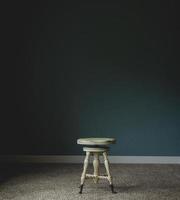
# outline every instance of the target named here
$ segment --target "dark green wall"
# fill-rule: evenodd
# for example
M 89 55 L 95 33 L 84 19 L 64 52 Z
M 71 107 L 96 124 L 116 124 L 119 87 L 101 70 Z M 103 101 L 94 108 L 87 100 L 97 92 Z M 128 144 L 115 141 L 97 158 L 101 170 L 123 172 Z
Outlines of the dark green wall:
M 103 137 L 117 137 L 117 144 L 112 146 L 112 155 L 165 155 L 180 156 L 180 97 L 179 58 L 179 31 L 178 12 L 176 2 L 154 1 L 126 1 L 119 3 L 94 3 L 70 1 L 58 2 L 54 3 L 44 3 L 39 5 L 16 3 L 4 6 L 4 18 L 2 24 L 2 47 L 3 52 L 1 62 L 2 69 L 1 100 L 1 114 L 3 119 L 1 127 L 0 154 L 81 154 L 81 147 L 75 144 L 78 137 L 94 136 Z

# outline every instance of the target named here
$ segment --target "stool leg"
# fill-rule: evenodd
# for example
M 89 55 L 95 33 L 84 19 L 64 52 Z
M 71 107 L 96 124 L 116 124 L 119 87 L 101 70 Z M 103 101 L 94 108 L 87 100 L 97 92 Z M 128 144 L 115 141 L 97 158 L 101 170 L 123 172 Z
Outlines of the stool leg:
M 94 154 L 93 167 L 94 165 L 94 176 L 95 174 L 94 182 L 97 183 L 98 182 L 99 170 L 99 154 L 100 153 L 96 152 Z
M 80 195 L 81 194 L 83 189 L 84 182 L 86 177 L 86 173 L 89 161 L 90 153 L 91 152 L 86 152 L 86 156 L 84 162 L 83 171 L 81 177 L 80 193 L 79 191 Z
M 112 181 L 112 177 L 110 173 L 109 162 L 107 155 L 107 152 L 103 152 L 104 162 L 107 174 L 109 183 L 110 183 L 110 186 L 112 193 L 117 193 L 114 191 L 114 187 Z

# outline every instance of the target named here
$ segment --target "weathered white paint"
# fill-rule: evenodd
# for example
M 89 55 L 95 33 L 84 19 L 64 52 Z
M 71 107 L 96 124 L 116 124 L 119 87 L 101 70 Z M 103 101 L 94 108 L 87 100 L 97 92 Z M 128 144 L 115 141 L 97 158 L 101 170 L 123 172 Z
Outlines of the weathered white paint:
M 86 156 L 84 162 L 83 171 L 81 177 L 81 185 L 83 185 L 86 177 L 86 173 L 89 161 L 90 153 L 91 152 L 86 152 Z

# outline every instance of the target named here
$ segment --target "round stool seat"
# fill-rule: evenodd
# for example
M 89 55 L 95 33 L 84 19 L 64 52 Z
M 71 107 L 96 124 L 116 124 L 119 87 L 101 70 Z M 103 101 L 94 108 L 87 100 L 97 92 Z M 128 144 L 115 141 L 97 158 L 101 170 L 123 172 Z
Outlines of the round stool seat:
M 102 153 L 107 151 L 109 149 L 107 148 L 93 147 L 85 147 L 84 146 L 83 151 L 88 152 L 95 152 Z
M 103 145 L 105 146 L 111 144 L 113 144 L 117 141 L 113 138 L 81 138 L 77 140 L 77 144 L 86 145 L 99 146 L 103 146 Z

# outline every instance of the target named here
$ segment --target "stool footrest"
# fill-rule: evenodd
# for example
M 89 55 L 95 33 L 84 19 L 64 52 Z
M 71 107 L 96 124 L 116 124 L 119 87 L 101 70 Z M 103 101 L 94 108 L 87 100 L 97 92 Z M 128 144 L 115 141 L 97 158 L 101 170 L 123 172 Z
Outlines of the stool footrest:
M 102 175 L 97 176 L 92 174 L 86 174 L 86 178 L 94 178 L 98 177 L 98 179 L 108 179 L 108 176 L 100 176 Z

